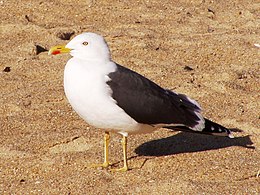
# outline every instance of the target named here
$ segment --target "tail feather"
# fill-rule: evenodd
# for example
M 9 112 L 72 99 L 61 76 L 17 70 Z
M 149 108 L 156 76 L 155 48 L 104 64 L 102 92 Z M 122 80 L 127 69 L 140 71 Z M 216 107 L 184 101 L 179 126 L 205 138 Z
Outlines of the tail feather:
M 200 131 L 195 131 L 185 126 L 177 126 L 165 127 L 167 128 L 175 130 L 190 132 L 206 134 L 221 136 L 228 136 L 230 138 L 234 138 L 231 131 L 223 126 L 214 122 L 213 122 L 208 119 L 204 118 L 205 120 L 205 127 Z

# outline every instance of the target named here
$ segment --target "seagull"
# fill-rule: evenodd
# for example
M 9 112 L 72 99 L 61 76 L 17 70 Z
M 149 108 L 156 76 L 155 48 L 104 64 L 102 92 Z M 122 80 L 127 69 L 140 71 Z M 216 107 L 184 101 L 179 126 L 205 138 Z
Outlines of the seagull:
M 108 149 L 111 132 L 121 134 L 122 136 L 123 160 L 124 164 L 121 168 L 111 170 L 120 171 L 125 171 L 129 170 L 127 159 L 127 137 L 134 134 L 151 133 L 157 129 L 162 128 L 175 129 L 183 131 L 224 136 L 233 137 L 230 130 L 203 117 L 201 113 L 201 107 L 196 101 L 183 94 L 172 91 L 161 87 L 147 78 L 125 67 L 118 64 L 112 60 L 109 48 L 104 38 L 96 33 L 87 32 L 76 36 L 66 45 L 53 46 L 49 51 L 49 55 L 68 53 L 72 56 L 68 61 L 65 67 L 64 74 L 64 86 L 65 94 L 69 102 L 78 115 L 90 125 L 97 128 L 104 130 L 104 163 L 92 166 L 107 168 L 111 165 L 109 159 Z

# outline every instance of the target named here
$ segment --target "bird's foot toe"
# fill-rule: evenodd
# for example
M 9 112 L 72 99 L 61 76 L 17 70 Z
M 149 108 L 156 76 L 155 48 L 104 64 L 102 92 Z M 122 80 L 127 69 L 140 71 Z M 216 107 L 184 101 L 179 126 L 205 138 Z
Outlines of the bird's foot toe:
M 103 168 L 107 168 L 112 165 L 110 164 L 112 163 L 106 162 L 105 162 L 101 164 L 92 164 L 88 167 L 93 168 L 99 168 L 99 167 Z
M 129 170 L 130 169 L 126 166 L 123 167 L 115 169 L 110 169 L 111 172 L 125 172 Z

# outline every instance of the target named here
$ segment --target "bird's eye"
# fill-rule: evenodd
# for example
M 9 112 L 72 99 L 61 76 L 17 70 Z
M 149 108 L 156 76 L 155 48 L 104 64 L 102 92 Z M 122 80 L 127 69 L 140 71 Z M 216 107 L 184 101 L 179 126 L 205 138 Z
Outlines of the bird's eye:
M 88 42 L 84 42 L 82 43 L 84 46 L 88 45 Z

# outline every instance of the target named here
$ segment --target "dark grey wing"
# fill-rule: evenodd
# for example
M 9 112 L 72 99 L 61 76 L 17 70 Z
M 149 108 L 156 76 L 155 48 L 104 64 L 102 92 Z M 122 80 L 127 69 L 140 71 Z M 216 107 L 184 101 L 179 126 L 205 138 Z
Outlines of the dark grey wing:
M 155 125 L 156 124 L 182 124 L 191 128 L 197 125 L 203 120 L 200 114 L 200 108 L 198 104 L 184 95 L 175 93 L 169 90 L 165 90 L 153 82 L 139 74 L 135 72 L 117 64 L 117 70 L 113 72 L 108 75 L 110 79 L 107 83 L 112 90 L 112 96 L 116 101 L 119 106 L 129 115 L 139 123 Z

